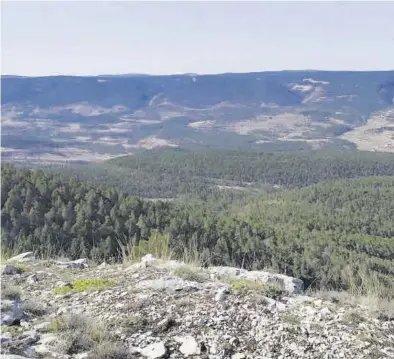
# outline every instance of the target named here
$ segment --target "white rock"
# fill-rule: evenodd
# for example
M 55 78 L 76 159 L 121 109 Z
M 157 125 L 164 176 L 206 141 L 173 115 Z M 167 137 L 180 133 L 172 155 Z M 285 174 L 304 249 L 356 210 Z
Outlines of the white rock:
M 150 280 L 145 280 L 137 283 L 136 288 L 141 289 L 150 289 L 162 291 L 173 292 L 184 290 L 195 289 L 200 289 L 201 285 L 197 283 L 193 282 L 186 281 L 180 278 L 175 277 L 173 278 L 161 278 Z
M 215 296 L 215 301 L 220 302 L 218 301 L 223 301 L 226 297 L 229 292 L 227 288 L 223 288 L 219 289 Z
M 86 258 L 82 258 L 77 260 L 66 262 L 57 262 L 57 266 L 62 267 L 60 268 L 78 269 L 88 268 L 87 260 Z
M 158 260 L 151 254 L 147 254 L 141 258 L 141 266 L 143 267 L 147 267 L 152 265 Z
M 247 280 L 261 282 L 276 285 L 283 288 L 288 294 L 295 294 L 300 293 L 303 289 L 303 284 L 302 280 L 281 274 L 277 274 L 263 271 L 248 271 L 244 269 L 229 267 L 211 267 L 206 270 L 218 277 L 227 277 L 236 276 Z
M 85 353 L 87 352 L 83 353 L 80 353 L 75 355 L 74 358 L 75 359 L 84 359 L 89 357 L 89 353 Z
M 192 355 L 196 355 L 200 354 L 201 350 L 200 351 L 200 346 L 193 336 L 186 336 L 186 337 L 180 338 L 179 337 L 177 341 L 182 343 L 182 344 L 179 349 L 179 350 L 183 355 L 187 357 Z
M 159 343 L 155 343 L 151 344 L 144 348 L 139 350 L 140 354 L 149 359 L 156 359 L 165 357 L 167 353 L 167 349 L 163 342 L 157 342 Z
M 231 359 L 244 359 L 246 358 L 245 354 L 241 353 L 235 353 L 237 354 L 232 355 Z
M 10 262 L 24 262 L 29 261 L 34 259 L 34 255 L 32 251 L 28 251 L 30 252 L 25 252 L 20 254 L 13 257 L 8 260 Z

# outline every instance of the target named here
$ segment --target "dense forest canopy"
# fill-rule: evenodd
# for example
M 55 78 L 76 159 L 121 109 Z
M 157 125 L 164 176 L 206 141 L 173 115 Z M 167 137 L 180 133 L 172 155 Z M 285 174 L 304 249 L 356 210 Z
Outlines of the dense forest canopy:
M 241 186 L 248 193 L 264 192 L 271 189 L 273 185 L 288 188 L 301 187 L 330 180 L 374 176 L 389 176 L 394 175 L 394 155 L 390 154 L 349 151 L 311 151 L 268 153 L 256 151 L 206 150 L 194 151 L 172 150 L 143 151 L 131 156 L 120 157 L 98 165 L 54 167 L 48 170 L 55 174 L 61 174 L 63 178 L 73 178 L 97 184 L 111 185 L 130 194 L 153 198 L 173 198 L 185 194 L 196 194 L 205 200 L 219 189 L 218 185 Z
M 232 161 L 229 152 L 210 154 L 208 160 L 203 153 L 170 152 L 143 154 L 138 157 L 117 159 L 106 165 L 110 175 L 111 169 L 122 168 L 117 181 L 129 181 L 139 163 L 139 176 L 144 177 L 148 184 L 142 191 L 146 191 L 151 183 L 155 183 L 154 195 L 167 194 L 182 194 L 185 189 L 172 187 L 163 181 L 172 179 L 179 173 L 181 183 L 191 183 L 193 178 L 201 178 L 205 175 L 219 179 L 249 181 L 270 181 L 296 187 L 275 192 L 265 191 L 258 195 L 243 191 L 243 197 L 232 198 L 231 191 L 205 193 L 206 201 L 152 201 L 139 198 L 128 193 L 133 191 L 79 181 L 71 176 L 48 173 L 42 170 L 18 169 L 11 165 L 2 165 L 2 247 L 14 252 L 34 250 L 38 256 L 48 257 L 62 255 L 74 258 L 85 256 L 98 261 L 120 260 L 122 245 L 136 246 L 143 240 L 149 240 L 155 231 L 168 235 L 170 248 L 181 259 L 187 250 L 192 249 L 198 253 L 202 262 L 208 265 L 229 265 L 253 269 L 267 268 L 303 279 L 307 287 L 347 290 L 356 287 L 366 289 L 373 286 L 383 295 L 393 295 L 394 265 L 394 156 L 349 153 L 341 156 L 320 153 L 310 154 L 280 154 L 266 155 L 244 152 L 235 152 Z M 200 199 L 202 187 L 190 187 Z M 152 162 L 139 161 L 149 155 Z M 116 185 L 115 179 L 106 184 Z

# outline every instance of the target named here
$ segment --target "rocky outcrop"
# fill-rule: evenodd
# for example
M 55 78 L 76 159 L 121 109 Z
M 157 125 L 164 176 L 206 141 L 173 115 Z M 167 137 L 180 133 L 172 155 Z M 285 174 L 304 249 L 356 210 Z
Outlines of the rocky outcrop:
M 8 262 L 12 263 L 15 262 L 19 263 L 28 262 L 34 260 L 34 253 L 31 251 L 27 252 L 25 252 L 13 257 L 8 260 Z
M 219 279 L 223 277 L 228 277 L 230 276 L 251 281 L 260 282 L 278 286 L 283 289 L 290 294 L 297 294 L 303 291 L 304 286 L 302 280 L 291 277 L 285 275 L 273 273 L 262 271 L 248 271 L 244 269 L 235 268 L 231 267 L 212 267 L 207 269 L 213 276 L 213 278 Z
M 57 262 L 30 261 L 28 270 L 19 274 L 2 276 L 2 357 L 10 359 L 39 358 L 81 359 L 132 358 L 193 358 L 222 359 L 347 358 L 351 359 L 374 358 L 394 358 L 394 317 L 389 315 L 374 316 L 366 307 L 328 301 L 303 294 L 301 285 L 296 279 L 264 272 L 252 272 L 231 268 L 193 268 L 177 262 L 164 262 L 149 256 L 136 265 L 125 267 L 121 265 L 89 266 L 58 266 Z M 264 283 L 274 286 L 279 285 L 283 290 L 280 295 L 271 296 Z M 17 287 L 21 292 L 20 298 L 6 299 L 6 295 L 17 295 L 10 288 Z

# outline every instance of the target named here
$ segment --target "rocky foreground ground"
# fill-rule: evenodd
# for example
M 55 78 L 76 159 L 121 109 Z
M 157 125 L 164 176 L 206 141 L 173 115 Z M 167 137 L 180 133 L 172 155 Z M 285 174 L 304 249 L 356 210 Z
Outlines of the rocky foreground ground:
M 389 310 L 372 310 L 368 307 L 347 303 L 341 300 L 326 300 L 304 294 L 301 281 L 292 278 L 263 272 L 249 272 L 232 268 L 196 268 L 173 261 L 160 261 L 149 255 L 139 263 L 131 265 L 88 265 L 86 260 L 70 261 L 37 261 L 30 252 L 2 265 L 1 336 L 1 357 L 7 359 L 40 358 L 74 358 L 111 359 L 154 358 L 265 359 L 304 358 L 394 358 L 394 317 Z

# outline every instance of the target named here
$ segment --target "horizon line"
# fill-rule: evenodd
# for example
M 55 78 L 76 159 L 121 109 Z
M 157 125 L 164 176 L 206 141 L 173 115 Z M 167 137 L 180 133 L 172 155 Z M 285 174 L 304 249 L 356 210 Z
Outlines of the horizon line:
M 1 77 L 37 78 L 40 77 L 120 77 L 124 76 L 135 77 L 144 76 L 149 77 L 172 76 L 212 76 L 219 75 L 242 74 L 264 73 L 283 72 L 390 72 L 394 71 L 394 67 L 393 69 L 377 69 L 347 70 L 342 70 L 310 69 L 292 69 L 272 70 L 236 72 L 228 72 L 206 73 L 196 73 L 192 72 L 178 73 L 165 73 L 161 74 L 137 73 L 114 73 L 92 74 L 78 74 L 64 73 L 50 74 L 34 75 L 12 74 L 1 74 Z

